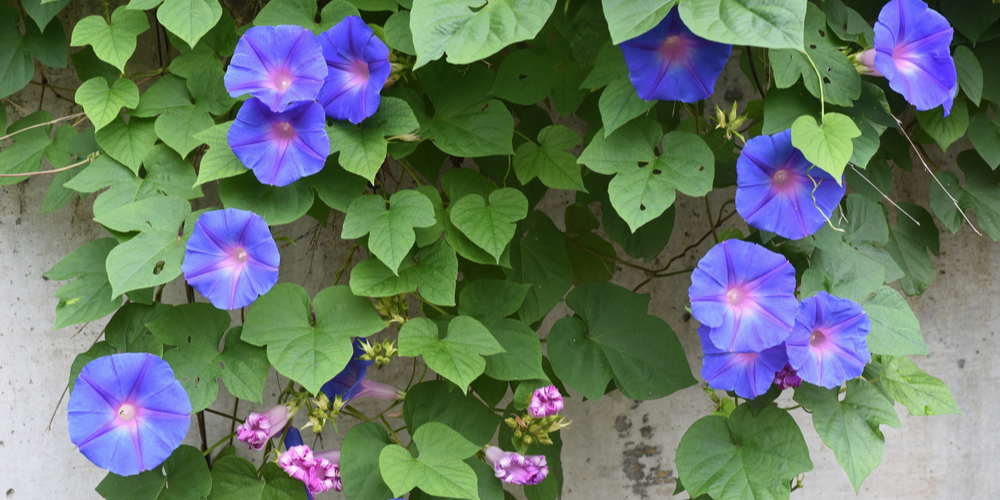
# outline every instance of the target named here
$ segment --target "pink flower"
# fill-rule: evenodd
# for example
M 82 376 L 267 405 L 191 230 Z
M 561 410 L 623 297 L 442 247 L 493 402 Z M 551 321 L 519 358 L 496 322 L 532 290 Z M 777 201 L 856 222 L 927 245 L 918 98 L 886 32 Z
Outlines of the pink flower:
M 281 434 L 287 422 L 288 408 L 284 405 L 277 405 L 262 413 L 252 413 L 247 417 L 245 422 L 237 428 L 237 439 L 248 444 L 248 448 L 255 451 L 260 451 L 269 439 Z
M 564 407 L 564 402 L 563 398 L 558 390 L 553 384 L 549 386 L 540 388 L 534 391 L 532 398 L 528 407 L 528 413 L 535 418 L 544 418 L 549 416 L 558 414 Z
M 490 446 L 483 451 L 487 462 L 494 468 L 495 476 L 508 483 L 520 485 L 535 485 L 543 481 L 549 472 L 545 457 L 541 455 L 534 455 L 524 456 L 514 452 L 505 452 L 498 447 Z
M 332 489 L 339 491 L 343 490 L 339 467 L 340 451 L 336 450 L 325 451 L 313 453 L 308 445 L 300 445 L 291 447 L 280 455 L 278 462 L 281 467 L 291 477 L 299 480 L 304 483 L 309 494 L 314 495 Z
M 774 384 L 777 384 L 781 390 L 800 387 L 802 380 L 797 374 L 796 370 L 792 368 L 789 364 L 786 364 L 784 368 L 780 371 L 776 372 L 774 379 Z

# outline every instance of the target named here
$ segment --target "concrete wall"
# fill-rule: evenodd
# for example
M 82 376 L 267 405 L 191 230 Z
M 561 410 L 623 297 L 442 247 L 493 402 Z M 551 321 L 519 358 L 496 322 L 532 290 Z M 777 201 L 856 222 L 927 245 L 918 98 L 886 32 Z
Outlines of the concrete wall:
M 75 355 L 86 350 L 101 334 L 106 319 L 53 332 L 55 292 L 63 283 L 44 280 L 41 274 L 80 245 L 105 234 L 92 219 L 91 200 L 77 200 L 54 214 L 38 215 L 50 179 L 35 178 L 0 190 L 0 303 L 4 306 L 0 328 L 0 423 L 0 479 L 0 490 L 7 500 L 58 497 L 68 500 L 98 498 L 93 489 L 105 475 L 72 448 L 66 430 L 66 400 L 59 402 Z M 1000 363 L 994 337 L 999 314 L 996 297 L 1000 294 L 1000 245 L 965 228 L 955 236 L 942 231 L 941 256 L 933 259 L 940 275 L 924 295 L 910 300 L 932 354 L 915 362 L 950 385 L 965 415 L 909 417 L 902 405 L 897 406 L 903 429 L 883 428 L 887 442 L 883 464 L 868 478 L 858 497 L 866 499 L 989 499 L 1000 487 L 993 455 L 1000 435 L 988 419 L 996 413 Z M 565 499 L 622 499 L 669 498 L 675 486 L 674 451 L 687 427 L 711 411 L 711 402 L 697 386 L 658 401 L 634 402 L 615 392 L 592 404 L 573 394 L 564 413 L 574 422 L 564 433 Z M 332 228 L 322 228 L 309 218 L 276 229 L 298 243 L 282 248 L 281 281 L 301 283 L 313 294 L 331 284 L 348 248 L 336 239 L 342 219 L 332 219 Z M 694 373 L 700 372 L 700 350 L 695 323 L 684 314 L 690 277 L 683 275 L 653 281 L 643 290 L 652 294 L 651 312 L 666 320 L 679 335 Z M 815 468 L 792 498 L 850 498 L 855 495 L 846 475 L 815 434 L 808 413 L 793 411 L 807 439 Z M 679 196 L 677 226 L 660 263 L 701 237 L 707 225 L 703 201 Z M 60 117 L 79 110 L 47 90 L 42 100 L 37 85 L 3 101 L 11 122 L 40 105 Z M 917 169 L 897 177 L 892 199 L 927 203 L 930 177 Z M 717 97 L 749 101 L 752 92 L 734 65 L 718 83 Z M 397 362 L 372 375 L 377 381 L 404 384 L 410 372 L 406 363 Z M 559 225 L 569 196 L 552 192 L 541 204 Z M 232 425 L 226 418 L 206 415 L 210 443 L 229 433 Z M 54 86 L 77 86 L 72 69 L 45 69 L 45 76 Z M 67 27 L 100 4 L 76 1 L 61 17 Z M 353 419 L 342 417 L 339 436 L 329 428 L 318 448 L 336 448 Z M 970 146 L 963 140 L 935 159 L 944 169 L 955 171 L 954 154 Z M 711 245 L 706 242 L 676 264 L 676 269 L 691 268 Z M 272 403 L 286 380 L 272 373 L 265 391 L 265 401 Z M 643 277 L 625 267 L 614 276 L 617 283 L 634 287 Z M 183 303 L 183 285 L 176 282 L 166 288 L 165 301 Z M 233 400 L 223 389 L 213 408 L 227 413 L 233 411 Z M 544 336 L 553 322 L 570 312 L 561 304 L 550 314 L 540 333 Z M 715 210 L 734 196 L 732 189 L 712 194 Z M 151 61 L 148 34 L 139 39 L 140 60 Z M 208 188 L 202 205 L 218 204 L 216 195 Z M 197 428 L 193 425 L 186 442 L 197 445 Z M 238 413 L 244 415 L 253 408 L 243 404 Z M 324 498 L 344 498 L 333 492 Z M 367 412 L 378 405 L 361 406 Z

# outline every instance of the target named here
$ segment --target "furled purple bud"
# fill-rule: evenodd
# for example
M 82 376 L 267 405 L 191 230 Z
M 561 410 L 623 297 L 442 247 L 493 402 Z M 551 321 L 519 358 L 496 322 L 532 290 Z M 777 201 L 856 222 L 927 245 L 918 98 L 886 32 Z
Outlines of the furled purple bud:
M 563 398 L 558 390 L 553 384 L 549 386 L 540 388 L 535 390 L 532 397 L 527 410 L 530 415 L 535 418 L 544 418 L 549 416 L 558 414 L 564 407 L 564 402 Z
M 340 455 L 340 450 L 321 451 L 313 453 L 307 444 L 290 447 L 280 455 L 278 462 L 284 471 L 290 476 L 303 482 L 309 494 L 313 495 L 333 489 L 337 491 L 343 490 L 339 467 Z
M 786 364 L 784 368 L 780 371 L 776 372 L 774 379 L 774 383 L 776 384 L 783 390 L 790 388 L 796 388 L 801 385 L 802 379 L 797 374 L 796 370 L 792 368 L 789 364 Z
M 549 472 L 545 457 L 541 455 L 532 455 L 526 456 L 513 452 L 506 452 L 497 447 L 489 446 L 484 450 L 485 460 L 494 468 L 495 476 L 508 483 L 522 485 L 535 485 L 541 482 Z
M 277 405 L 261 413 L 250 413 L 247 417 L 245 422 L 237 427 L 237 438 L 242 442 L 247 443 L 249 449 L 256 451 L 262 450 L 268 440 L 281 434 L 288 419 L 288 408 L 284 405 Z

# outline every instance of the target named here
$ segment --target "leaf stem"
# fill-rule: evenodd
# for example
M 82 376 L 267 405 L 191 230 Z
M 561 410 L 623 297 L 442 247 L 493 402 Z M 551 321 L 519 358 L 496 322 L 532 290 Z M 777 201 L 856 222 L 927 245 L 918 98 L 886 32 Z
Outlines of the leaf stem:
M 404 157 L 399 162 L 404 169 L 414 180 L 417 185 L 422 186 L 426 184 L 419 179 L 416 172 L 412 168 L 408 163 Z
M 746 49 L 753 79 L 758 91 L 763 99 L 765 95 L 763 88 L 760 83 L 755 66 L 753 59 L 754 59 L 753 49 L 747 44 Z
M 806 50 L 802 51 L 813 68 L 818 80 L 820 97 L 821 109 L 821 125 L 825 123 L 825 100 L 822 76 L 815 63 L 811 57 Z
M 394 441 L 401 446 L 403 446 L 395 431 L 384 416 L 383 414 L 379 416 L 382 421 L 384 425 L 389 431 Z
M 226 441 L 234 437 L 238 432 L 234 431 L 229 434 L 203 452 L 203 456 L 208 458 L 209 454 Z
M 358 241 L 355 244 L 351 246 L 348 255 L 345 259 L 341 266 L 337 271 L 335 275 L 334 285 L 336 286 L 339 282 L 343 274 L 352 261 L 353 257 L 359 246 Z
M 57 173 L 69 170 L 92 162 L 92 159 L 88 158 L 88 159 L 60 168 L 51 170 L 43 171 L 12 174 L 0 174 L 0 178 L 27 177 L 38 176 Z M 96 152 L 94 158 L 100 154 Z
M 538 143 L 534 140 L 533 140 L 520 131 L 515 128 L 514 132 L 519 135 L 527 141 L 537 145 Z
M 205 408 L 204 412 L 205 411 L 214 415 L 227 418 L 232 420 L 235 422 L 243 423 L 243 420 L 239 419 L 232 415 L 217 411 L 210 408 Z
M 24 128 L 10 133 L 1 137 L 0 136 L 0 141 L 7 139 L 19 133 L 36 128 L 58 123 L 58 122 L 72 119 L 86 115 L 82 112 L 62 117 L 46 122 L 30 126 Z
M 711 232 L 717 245 L 720 241 L 718 235 L 716 231 L 716 225 L 712 218 L 712 212 L 708 195 L 706 194 L 704 198 L 706 209 L 706 213 L 710 223 Z
M 410 292 L 410 294 L 419 299 L 423 303 L 429 306 L 442 314 L 449 314 L 448 312 L 438 306 L 434 304 L 429 302 L 425 299 L 419 294 L 415 292 Z

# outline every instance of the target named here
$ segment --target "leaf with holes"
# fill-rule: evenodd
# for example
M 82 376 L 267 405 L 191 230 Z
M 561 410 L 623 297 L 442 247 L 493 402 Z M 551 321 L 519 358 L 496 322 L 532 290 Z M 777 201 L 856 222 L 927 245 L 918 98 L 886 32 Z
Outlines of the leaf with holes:
M 501 253 L 513 237 L 516 223 L 527 215 L 528 201 L 524 194 L 513 188 L 501 188 L 489 194 L 489 204 L 478 194 L 467 195 L 453 204 L 450 211 L 451 222 L 475 244 L 490 254 L 499 263 Z
M 428 227 L 435 224 L 434 209 L 430 200 L 420 192 L 412 191 L 397 191 L 388 202 L 378 195 L 365 195 L 354 200 L 349 207 L 345 218 L 341 237 L 345 239 L 357 239 L 369 234 L 368 246 L 372 253 L 388 266 L 393 273 L 398 273 L 399 266 L 415 242 L 414 227 Z
M 59 281 L 73 280 L 61 287 L 55 294 L 59 302 L 56 306 L 56 321 L 53 329 L 58 330 L 66 326 L 83 323 L 101 318 L 113 312 L 121 306 L 122 301 L 121 296 L 112 296 L 112 288 L 104 264 L 110 252 L 118 243 L 112 238 L 102 238 L 85 243 L 42 275 L 47 279 Z
M 185 245 L 193 230 L 195 220 L 191 220 L 189 203 L 182 199 L 174 197 L 155 197 L 141 200 L 103 214 L 101 220 L 120 231 L 141 231 L 138 235 L 112 249 L 107 258 L 108 277 L 116 297 L 123 293 L 167 283 L 181 274 L 181 265 L 185 252 Z M 184 234 L 179 236 L 178 231 L 184 222 Z
M 261 404 L 263 391 L 270 367 L 265 348 L 251 345 L 241 339 L 241 327 L 230 328 L 230 318 L 228 312 L 219 310 L 207 303 L 193 303 L 178 306 L 146 325 L 163 344 L 177 346 L 163 354 L 163 359 L 168 362 L 190 398 L 193 412 L 201 411 L 211 405 L 217 398 L 219 387 L 216 379 L 220 377 L 233 396 Z M 220 352 L 219 347 L 225 337 L 225 348 Z
M 484 372 L 486 364 L 484 356 L 505 352 L 503 348 L 482 323 L 468 316 L 454 317 L 448 324 L 446 335 L 442 338 L 439 333 L 439 326 L 433 321 L 426 318 L 413 318 L 402 327 L 399 334 L 399 352 L 401 356 L 414 356 L 422 355 L 427 365 L 437 373 L 456 384 L 463 392 L 467 392 L 469 384 Z
M 321 386 L 343 370 L 353 355 L 351 337 L 367 337 L 382 330 L 386 327 L 367 298 L 355 296 L 347 286 L 333 286 L 320 291 L 310 304 L 308 293 L 299 285 L 284 283 L 277 285 L 258 299 L 247 315 L 242 337 L 245 342 L 259 346 L 267 346 L 267 358 L 279 373 L 294 380 L 314 394 L 318 394 Z

